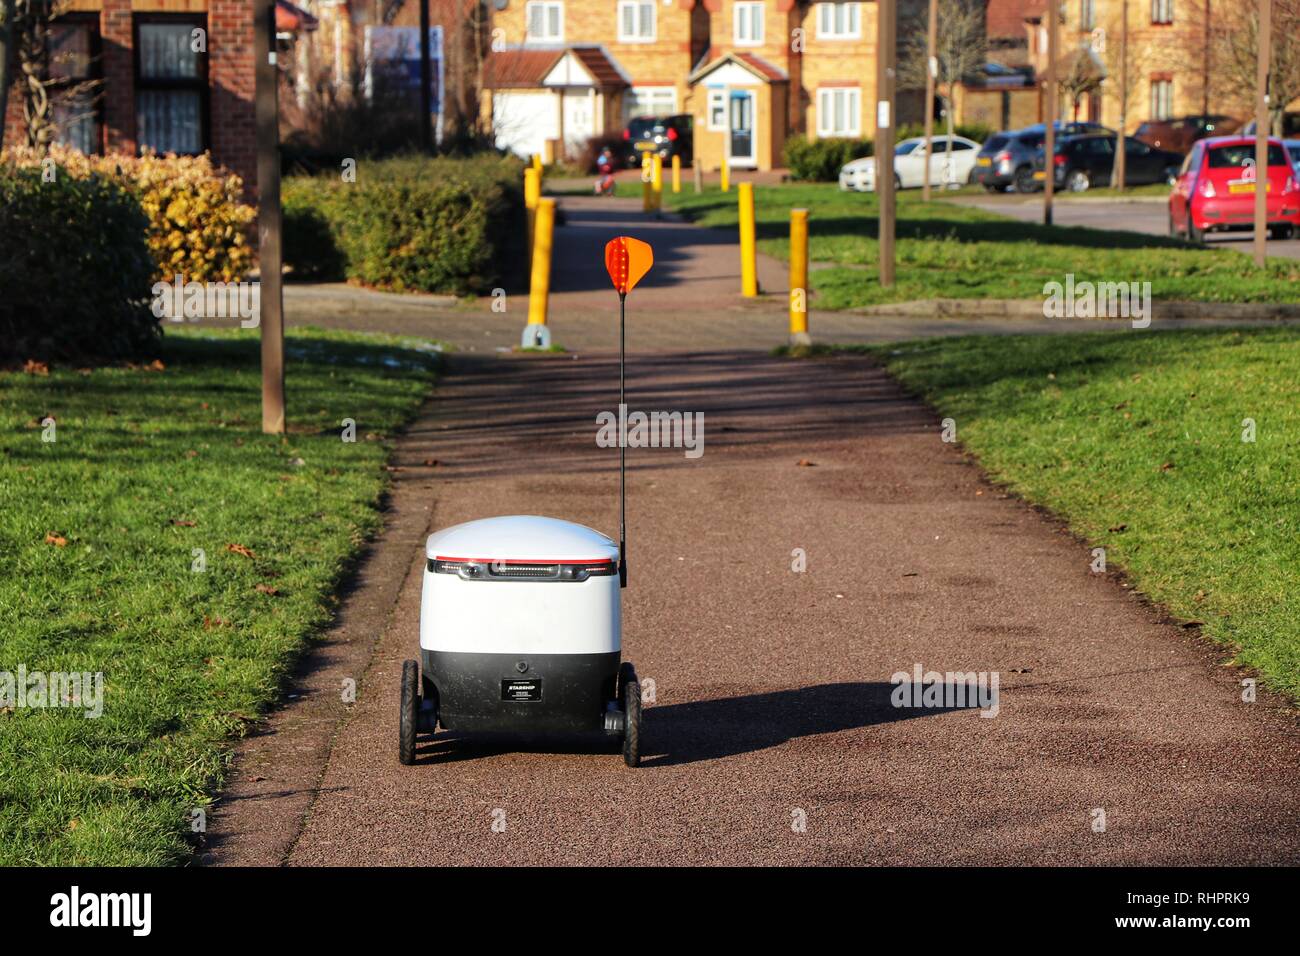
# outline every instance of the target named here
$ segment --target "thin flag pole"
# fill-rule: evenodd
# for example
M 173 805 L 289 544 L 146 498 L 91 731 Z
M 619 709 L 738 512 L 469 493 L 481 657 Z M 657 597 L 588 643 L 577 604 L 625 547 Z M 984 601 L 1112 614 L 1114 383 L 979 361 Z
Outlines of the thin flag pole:
M 626 509 L 625 470 L 626 436 L 621 434 L 619 439 L 620 455 L 620 518 L 619 567 L 620 587 L 625 588 L 627 584 L 626 543 Z M 620 292 L 620 389 L 619 404 L 620 420 L 625 421 L 625 319 L 626 293 Z

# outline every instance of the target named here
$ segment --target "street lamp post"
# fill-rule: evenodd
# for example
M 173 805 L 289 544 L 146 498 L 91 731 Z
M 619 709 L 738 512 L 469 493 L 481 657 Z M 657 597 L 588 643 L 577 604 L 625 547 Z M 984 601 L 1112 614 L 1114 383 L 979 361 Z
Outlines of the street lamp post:
M 278 127 L 278 68 L 276 64 L 275 1 L 270 0 L 257 7 L 254 46 L 255 70 L 255 121 L 257 160 L 260 297 L 260 329 L 262 388 L 262 427 L 265 434 L 285 433 L 284 334 L 282 288 L 282 265 L 280 163 Z
M 879 279 L 882 287 L 893 287 L 895 275 L 895 198 L 893 161 L 894 147 L 894 107 L 896 23 L 896 0 L 878 0 L 877 96 L 876 175 L 876 189 L 879 202 Z
M 1057 97 L 1056 56 L 1058 11 L 1057 0 L 1049 0 L 1045 12 L 1048 21 L 1047 28 L 1047 68 L 1045 84 L 1046 106 L 1046 134 L 1044 148 L 1044 225 L 1052 225 L 1055 169 L 1054 161 L 1055 139 L 1055 129 L 1058 108 Z
M 933 109 L 938 66 L 936 53 L 937 41 L 937 0 L 929 0 L 928 11 L 926 66 L 926 84 L 924 121 L 925 153 L 927 168 L 923 181 L 923 200 L 928 202 L 931 198 L 930 171 L 932 167 Z

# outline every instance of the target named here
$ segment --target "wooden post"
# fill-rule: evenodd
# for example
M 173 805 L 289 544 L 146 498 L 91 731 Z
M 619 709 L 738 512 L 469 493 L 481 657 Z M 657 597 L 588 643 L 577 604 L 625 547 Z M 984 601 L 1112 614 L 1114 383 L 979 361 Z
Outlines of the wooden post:
M 1271 47 L 1271 14 L 1272 0 L 1260 0 L 1260 10 L 1256 89 L 1255 199 L 1254 216 L 1254 261 L 1257 266 L 1262 267 L 1266 264 L 1267 231 L 1268 142 L 1271 129 L 1269 90 L 1269 78 Z
M 700 161 L 697 157 L 693 162 L 692 168 L 693 172 L 694 192 L 698 194 L 702 192 L 703 188 L 703 168 Z
M 260 293 L 260 329 L 262 388 L 262 429 L 265 434 L 284 434 L 286 427 L 284 372 L 284 332 L 282 286 L 282 252 L 280 192 L 280 163 L 278 129 L 278 68 L 275 61 L 275 1 L 269 0 L 260 5 L 256 15 L 254 52 L 255 66 L 255 121 L 257 156 Z
M 420 95 L 418 100 L 421 113 L 420 118 L 420 146 L 427 153 L 432 153 L 434 141 L 431 124 L 432 102 L 431 97 L 432 71 L 430 41 L 430 21 L 429 0 L 419 0 L 420 58 Z
M 1055 170 L 1055 127 L 1058 113 L 1056 63 L 1057 30 L 1059 15 L 1058 0 L 1049 0 L 1045 9 L 1047 20 L 1047 68 L 1045 81 L 1047 105 L 1046 134 L 1044 149 L 1044 225 L 1052 225 Z
M 1128 91 L 1127 68 L 1127 18 L 1128 0 L 1121 0 L 1121 24 L 1119 57 L 1120 67 L 1119 114 L 1117 150 L 1112 173 L 1112 187 L 1122 193 L 1125 187 L 1127 167 L 1125 141 L 1127 122 L 1127 105 Z
M 896 0 L 878 0 L 877 130 L 875 148 L 875 185 L 879 206 L 879 281 L 883 288 L 893 287 L 895 276 L 895 220 L 896 214 L 893 159 L 895 142 L 894 93 L 896 46 Z
M 932 163 L 933 111 L 938 62 L 936 53 L 937 45 L 937 0 L 929 0 L 927 40 L 926 82 L 924 126 L 925 150 L 927 169 L 923 182 L 923 200 L 927 202 L 931 200 L 931 187 L 929 171 Z

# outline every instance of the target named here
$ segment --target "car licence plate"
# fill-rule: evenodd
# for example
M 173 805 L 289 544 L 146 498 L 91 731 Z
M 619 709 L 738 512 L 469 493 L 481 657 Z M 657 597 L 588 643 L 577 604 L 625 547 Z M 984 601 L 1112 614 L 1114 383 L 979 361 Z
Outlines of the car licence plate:
M 980 166 L 991 166 L 991 159 L 988 157 L 977 157 L 976 163 Z
M 1251 182 L 1229 182 L 1229 194 L 1253 194 L 1255 191 L 1255 184 L 1252 180 Z
M 636 148 L 638 152 L 649 150 L 653 150 L 656 148 L 656 144 L 651 141 L 640 141 L 636 143 Z
M 1035 171 L 1033 174 L 1033 180 L 1045 180 L 1046 176 L 1045 171 Z

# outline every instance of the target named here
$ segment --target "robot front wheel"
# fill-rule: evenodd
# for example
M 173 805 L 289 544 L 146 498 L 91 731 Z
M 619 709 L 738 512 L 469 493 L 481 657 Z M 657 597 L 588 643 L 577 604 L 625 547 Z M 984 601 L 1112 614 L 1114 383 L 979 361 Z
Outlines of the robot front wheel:
M 418 728 L 421 700 L 418 662 L 414 660 L 406 660 L 403 664 L 400 689 L 399 746 L 399 760 L 404 765 L 412 765 L 415 761 L 416 739 Z

